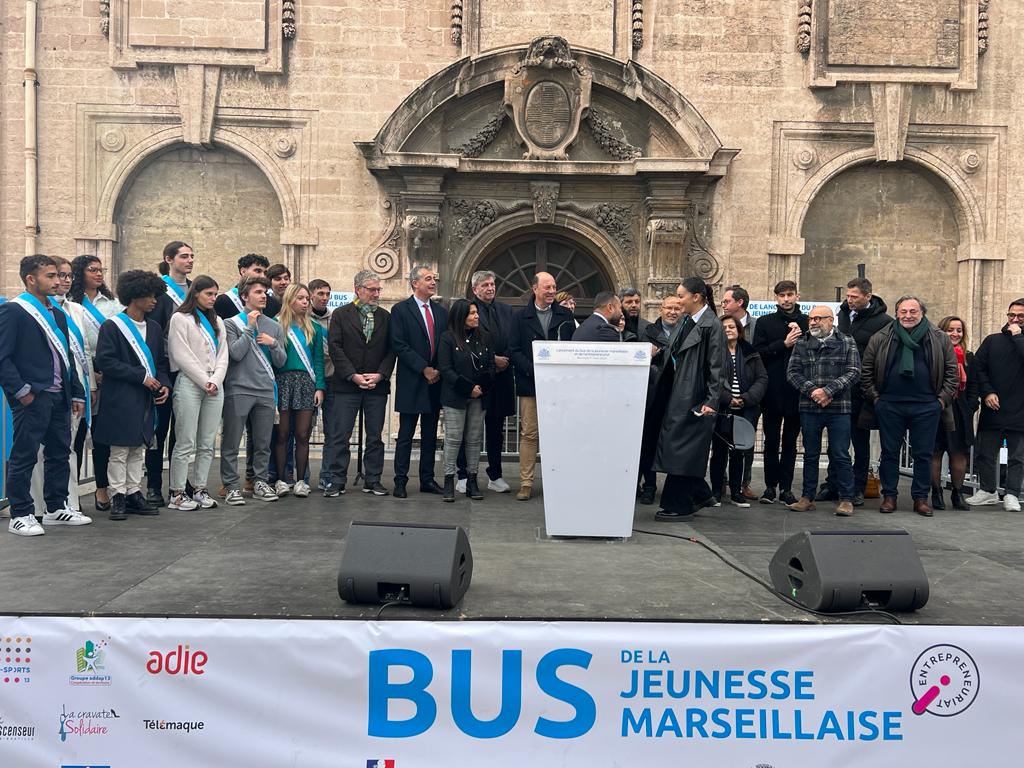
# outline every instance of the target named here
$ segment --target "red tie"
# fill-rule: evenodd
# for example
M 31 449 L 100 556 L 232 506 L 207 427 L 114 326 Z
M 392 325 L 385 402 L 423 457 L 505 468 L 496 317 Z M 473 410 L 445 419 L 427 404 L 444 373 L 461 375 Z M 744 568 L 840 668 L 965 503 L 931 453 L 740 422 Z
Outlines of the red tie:
M 425 302 L 423 305 L 425 312 L 427 329 L 430 346 L 431 358 L 433 357 L 435 350 L 435 333 L 434 322 L 429 302 Z

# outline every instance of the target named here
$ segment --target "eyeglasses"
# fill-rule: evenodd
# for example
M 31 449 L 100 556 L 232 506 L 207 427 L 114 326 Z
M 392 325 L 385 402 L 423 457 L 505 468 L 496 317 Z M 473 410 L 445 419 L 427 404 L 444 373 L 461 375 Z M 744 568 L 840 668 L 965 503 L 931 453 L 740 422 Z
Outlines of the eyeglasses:
M 63 280 L 70 281 L 72 280 L 72 273 L 67 273 L 59 272 L 57 276 L 59 280 Z
M 376 287 L 360 286 L 360 289 L 367 291 L 371 293 L 380 293 L 383 289 L 380 287 Z
M 105 274 L 107 271 L 107 269 L 99 266 L 90 266 L 86 267 L 85 271 L 94 274 Z
M 831 316 L 817 317 L 813 316 L 809 316 L 808 319 L 810 323 L 827 321 L 831 321 L 833 319 Z
M 1024 319 L 1024 313 L 1019 313 L 1007 312 L 1007 318 L 1011 320 L 1016 319 Z

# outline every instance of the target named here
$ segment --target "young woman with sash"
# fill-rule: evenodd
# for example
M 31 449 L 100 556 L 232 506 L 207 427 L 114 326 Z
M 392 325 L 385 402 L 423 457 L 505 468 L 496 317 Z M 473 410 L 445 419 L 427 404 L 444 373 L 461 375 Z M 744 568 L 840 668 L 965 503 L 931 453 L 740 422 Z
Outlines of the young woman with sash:
M 124 307 L 114 296 L 105 283 L 106 270 L 96 255 L 81 255 L 72 260 L 72 280 L 68 298 L 83 309 L 81 327 L 90 361 L 94 359 L 100 326 L 109 318 L 124 311 Z M 108 488 L 107 468 L 110 453 L 109 446 L 98 443 L 93 435 L 92 443 L 93 471 L 96 487 L 94 502 L 97 511 L 108 511 L 110 507 Z M 99 413 L 99 390 L 102 376 L 94 371 L 90 377 L 90 393 L 92 417 Z M 75 437 L 74 447 L 77 455 L 77 470 L 80 475 L 85 448 L 87 430 L 82 422 Z
M 146 448 L 156 442 L 157 407 L 169 401 L 171 384 L 162 328 L 158 323 L 145 316 L 156 307 L 158 298 L 167 288 L 158 275 L 142 270 L 130 270 L 120 275 L 117 284 L 117 297 L 128 308 L 103 323 L 100 329 L 95 356 L 95 370 L 103 375 L 101 398 L 106 403 L 94 420 L 93 431 L 96 440 L 111 447 L 108 474 L 112 492 L 110 519 L 125 520 L 128 513 L 143 515 L 159 515 L 158 509 L 147 502 L 141 491 L 142 471 Z
M 289 432 L 294 419 L 296 481 L 293 493 L 299 497 L 308 496 L 310 488 L 304 480 L 308 464 L 309 443 L 315 409 L 322 405 L 326 385 L 324 373 L 324 332 L 320 325 L 312 321 L 309 311 L 310 295 L 308 288 L 301 284 L 291 284 L 285 291 L 278 320 L 284 332 L 287 357 L 284 365 L 276 368 L 279 400 L 278 404 L 280 417 L 276 435 L 275 458 L 279 469 L 285 466 Z M 280 496 L 290 490 L 286 482 L 279 478 L 274 489 Z
M 173 410 L 175 418 L 175 440 L 171 458 L 168 509 L 187 510 L 199 508 L 208 509 L 218 506 L 207 490 L 207 481 L 214 454 L 216 437 L 220 426 L 224 400 L 223 385 L 228 365 L 228 350 L 224 323 L 213 310 L 219 288 L 215 280 L 207 275 L 200 275 L 192 283 L 185 299 L 169 321 L 167 344 L 171 371 L 177 373 L 173 398 Z M 194 450 L 195 461 L 192 477 L 188 478 L 189 461 Z M 191 499 L 184 491 L 187 478 L 194 489 Z

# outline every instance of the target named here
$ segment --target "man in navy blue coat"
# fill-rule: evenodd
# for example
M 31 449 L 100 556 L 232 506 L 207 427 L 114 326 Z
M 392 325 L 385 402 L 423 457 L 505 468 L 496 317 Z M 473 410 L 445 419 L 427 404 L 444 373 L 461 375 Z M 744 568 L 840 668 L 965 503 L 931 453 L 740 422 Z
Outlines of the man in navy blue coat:
M 430 301 L 437 289 L 437 278 L 431 266 L 418 265 L 411 270 L 410 279 L 413 295 L 393 306 L 389 325 L 391 345 L 397 357 L 395 408 L 399 414 L 399 428 L 394 457 L 395 480 L 394 497 L 406 498 L 413 435 L 419 421 L 421 436 L 419 471 L 421 492 L 443 494 L 434 477 L 437 426 L 440 409 L 440 375 L 437 365 L 437 352 L 441 334 L 447 329 L 448 315 L 444 308 Z
M 586 341 L 617 342 L 621 340 L 617 326 L 623 315 L 620 300 L 616 294 L 609 292 L 601 292 L 595 298 L 594 313 L 581 324 L 575 331 L 572 338 L 573 341 Z
M 26 289 L 25 293 L 0 307 L 0 382 L 12 411 L 14 433 L 6 480 L 11 508 L 10 532 L 22 536 L 37 536 L 46 533 L 35 518 L 30 483 L 40 444 L 44 450 L 44 495 L 47 511 L 42 519 L 44 524 L 85 525 L 92 520 L 66 505 L 70 469 L 68 461 L 71 449 L 71 415 L 83 413 L 86 394 L 79 379 L 69 340 L 69 330 L 64 313 L 54 309 L 48 297 L 55 295 L 59 279 L 55 259 L 39 254 L 21 259 L 20 275 Z

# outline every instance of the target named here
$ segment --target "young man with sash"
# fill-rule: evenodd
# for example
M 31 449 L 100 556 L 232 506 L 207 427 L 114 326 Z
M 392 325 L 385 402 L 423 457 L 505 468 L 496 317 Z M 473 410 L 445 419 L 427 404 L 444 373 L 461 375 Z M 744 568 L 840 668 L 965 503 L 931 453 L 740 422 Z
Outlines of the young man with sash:
M 43 518 L 44 524 L 85 525 L 92 520 L 66 507 L 70 469 L 68 460 L 71 450 L 71 416 L 84 413 L 86 393 L 79 379 L 70 343 L 66 315 L 52 305 L 50 298 L 56 293 L 59 280 L 56 262 L 45 254 L 22 258 L 19 273 L 27 291 L 0 307 L 0 382 L 12 410 L 14 437 L 7 469 L 6 484 L 11 505 L 10 532 L 22 536 L 37 536 L 46 533 L 35 518 L 30 483 L 39 445 L 43 444 L 45 472 L 44 493 L 47 510 Z
M 165 336 L 171 316 L 183 302 L 191 283 L 188 276 L 193 270 L 195 256 L 192 247 L 181 241 L 172 241 L 164 247 L 160 266 L 161 278 L 165 285 L 165 290 L 158 298 L 154 308 L 146 317 L 156 322 Z M 173 416 L 172 403 L 168 400 L 158 407 L 158 419 L 155 444 L 147 450 L 145 462 L 147 479 L 146 501 L 151 505 L 161 507 L 166 505 L 162 492 L 163 459 L 173 448 L 173 432 L 170 438 L 171 445 L 164 449 Z M 172 374 L 170 381 L 172 388 L 175 378 Z
M 239 276 L 238 284 L 218 297 L 214 308 L 217 315 L 226 321 L 244 311 L 244 304 L 239 293 L 241 287 L 249 277 L 265 277 L 270 264 L 267 258 L 257 253 L 248 253 L 238 259 L 237 264 Z M 268 296 L 266 311 L 263 313 L 270 318 L 274 318 L 280 310 L 280 301 L 275 296 Z
M 264 314 L 270 282 L 265 278 L 248 278 L 239 291 L 246 310 L 226 321 L 229 364 L 224 386 L 223 430 L 221 444 L 221 478 L 227 489 L 226 502 L 230 505 L 244 505 L 237 465 L 239 445 L 245 425 L 249 422 L 253 444 L 253 465 L 255 476 L 253 499 L 274 502 L 279 498 L 269 484 L 267 475 L 271 444 L 271 437 L 277 406 L 277 389 L 274 367 L 283 365 L 287 359 L 282 328 Z
M 163 281 L 156 274 L 142 270 L 131 270 L 119 276 L 117 290 L 119 300 L 127 307 L 125 311 L 107 320 L 101 327 L 96 350 L 95 370 L 103 375 L 101 397 L 105 405 L 94 420 L 93 431 L 96 440 L 111 447 L 108 474 L 112 495 L 110 520 L 125 520 L 128 513 L 143 515 L 159 515 L 158 509 L 147 502 L 141 492 L 142 469 L 146 448 L 156 443 L 157 408 L 170 400 L 171 381 L 163 331 L 157 322 L 145 316 L 154 309 L 164 289 Z
M 58 270 L 58 290 L 51 298 L 52 305 L 64 313 L 69 331 L 68 342 L 75 361 L 78 377 L 86 393 L 91 391 L 90 381 L 92 377 L 92 355 L 83 332 L 84 312 L 83 307 L 66 299 L 72 280 L 72 267 L 70 261 L 62 257 L 54 257 Z M 37 462 L 32 475 L 32 493 L 36 516 L 41 517 L 47 512 L 44 499 L 44 450 L 40 447 Z M 69 478 L 66 508 L 73 510 L 81 510 L 78 488 L 79 467 L 75 454 L 71 453 L 69 457 Z M 77 435 L 80 423 L 87 432 L 92 417 L 90 399 L 86 397 L 85 410 L 81 417 L 72 415 L 72 436 Z

